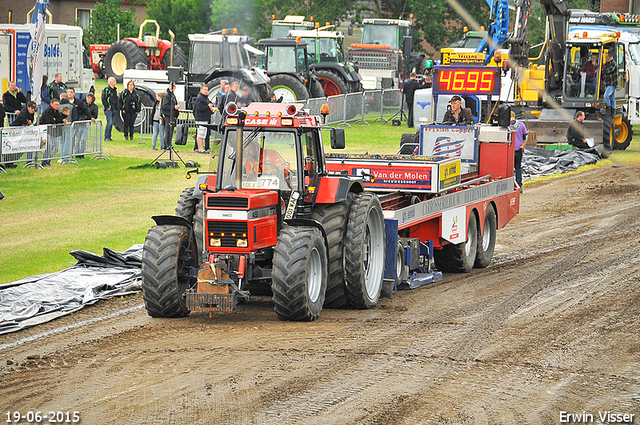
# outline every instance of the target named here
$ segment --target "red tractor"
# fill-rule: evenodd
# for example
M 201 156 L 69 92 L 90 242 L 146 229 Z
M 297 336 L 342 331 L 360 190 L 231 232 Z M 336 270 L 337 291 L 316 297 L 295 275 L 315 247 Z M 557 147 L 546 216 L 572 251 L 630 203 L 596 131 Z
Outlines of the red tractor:
M 155 20 L 144 20 L 140 26 L 138 38 L 126 38 L 113 43 L 104 56 L 104 75 L 107 77 L 115 77 L 118 83 L 122 83 L 124 73 L 126 69 L 130 69 L 139 68 L 153 70 L 164 70 L 168 66 L 172 65 L 171 60 L 172 50 L 173 50 L 173 66 L 181 66 L 186 69 L 188 60 L 183 50 L 179 46 L 175 45 L 172 49 L 172 41 L 159 39 L 160 28 L 158 24 Z M 147 34 L 143 35 L 143 29 L 147 24 L 151 24 L 155 25 L 155 35 Z

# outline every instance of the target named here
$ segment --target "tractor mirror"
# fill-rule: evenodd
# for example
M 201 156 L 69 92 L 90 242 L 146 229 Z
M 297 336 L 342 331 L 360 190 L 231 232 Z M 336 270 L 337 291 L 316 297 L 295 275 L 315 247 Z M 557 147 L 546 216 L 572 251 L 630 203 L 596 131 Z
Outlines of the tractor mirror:
M 403 39 L 402 48 L 404 57 L 409 57 L 411 53 L 412 49 L 412 42 L 413 40 L 411 36 L 405 36 Z
M 170 66 L 168 67 L 167 68 L 167 72 L 168 80 L 171 82 L 175 82 L 182 81 L 183 75 L 183 68 L 181 67 L 174 67 Z
M 348 27 L 348 31 L 347 31 L 349 36 L 352 36 L 353 34 L 353 28 L 354 27 L 350 26 Z
M 331 128 L 331 148 L 334 149 L 344 149 L 345 147 L 345 134 L 344 129 L 340 128 Z

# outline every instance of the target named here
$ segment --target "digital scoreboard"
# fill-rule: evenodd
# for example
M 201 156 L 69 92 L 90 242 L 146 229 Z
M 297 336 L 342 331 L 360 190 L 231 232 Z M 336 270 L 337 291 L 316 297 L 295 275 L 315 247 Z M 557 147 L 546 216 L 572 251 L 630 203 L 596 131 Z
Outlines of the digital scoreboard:
M 496 67 L 458 66 L 440 66 L 434 68 L 434 75 L 433 94 L 438 95 L 442 94 L 451 95 L 500 95 L 500 85 L 501 69 Z

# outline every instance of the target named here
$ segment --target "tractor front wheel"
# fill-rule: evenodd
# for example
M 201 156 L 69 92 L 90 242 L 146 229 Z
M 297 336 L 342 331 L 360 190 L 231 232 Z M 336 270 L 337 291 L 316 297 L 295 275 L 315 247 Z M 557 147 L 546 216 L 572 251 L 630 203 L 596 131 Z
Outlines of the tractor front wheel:
M 274 250 L 272 276 L 272 290 L 276 313 L 279 319 L 293 321 L 312 321 L 317 319 L 322 309 L 325 298 L 328 277 L 327 268 L 327 255 L 323 235 L 318 229 L 309 227 L 284 227 L 280 233 Z
M 189 314 L 186 304 L 185 291 L 196 281 L 188 275 L 189 268 L 197 268 L 199 261 L 196 245 L 191 233 L 187 227 L 176 225 L 153 226 L 149 231 L 145 240 L 142 257 L 142 282 L 143 298 L 148 314 L 153 317 L 164 317 L 168 318 L 183 317 Z
M 283 97 L 283 103 L 289 103 L 297 101 L 301 101 L 309 99 L 309 93 L 303 83 L 301 82 L 294 76 L 285 74 L 279 74 L 269 77 L 271 78 L 270 85 L 277 98 L 281 96 Z

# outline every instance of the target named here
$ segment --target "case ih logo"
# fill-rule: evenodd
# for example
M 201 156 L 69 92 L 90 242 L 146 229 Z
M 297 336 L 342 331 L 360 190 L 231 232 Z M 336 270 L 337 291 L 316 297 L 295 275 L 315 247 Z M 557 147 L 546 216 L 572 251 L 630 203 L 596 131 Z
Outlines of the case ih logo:
M 245 125 L 269 126 L 275 126 L 279 125 L 279 123 L 278 118 L 256 117 L 247 117 L 245 120 Z

